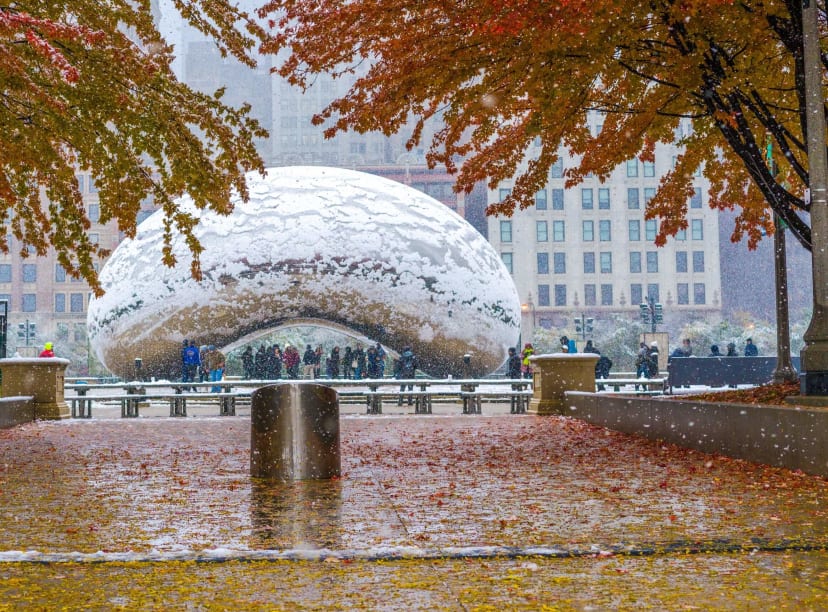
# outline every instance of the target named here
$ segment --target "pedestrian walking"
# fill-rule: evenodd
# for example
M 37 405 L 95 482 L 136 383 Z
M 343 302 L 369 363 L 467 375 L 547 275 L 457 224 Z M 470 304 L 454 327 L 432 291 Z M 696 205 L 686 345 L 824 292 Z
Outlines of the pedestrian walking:
M 342 368 L 343 378 L 347 379 L 351 379 L 353 375 L 354 365 L 354 359 L 352 350 L 350 346 L 346 346 L 344 350 L 342 360 Z
M 283 353 L 282 354 L 282 361 L 284 365 L 287 377 L 290 379 L 299 379 L 299 367 L 301 358 L 297 349 L 291 345 L 287 344 Z
M 254 375 L 254 356 L 252 346 L 247 345 L 241 356 L 241 359 L 243 367 L 243 377 L 246 381 L 252 379 Z
M 410 346 L 405 346 L 399 360 L 399 374 L 398 378 L 404 380 L 412 380 L 416 377 L 417 359 Z M 413 397 L 409 394 L 407 400 L 408 405 L 413 404 Z M 398 397 L 398 405 L 402 405 L 403 396 L 402 394 Z M 410 391 L 413 391 L 413 384 L 408 383 L 406 388 Z M 406 384 L 400 384 L 400 392 L 405 391 Z
M 302 370 L 303 372 L 303 378 L 314 380 L 315 374 L 315 365 L 316 355 L 310 344 L 307 344 L 302 360 L 303 366 Z
M 195 341 L 189 341 L 188 345 L 183 352 L 183 370 L 182 383 L 194 383 L 199 369 L 201 365 L 201 356 L 199 350 L 195 345 Z M 197 387 L 189 387 L 189 390 L 195 391 Z M 187 390 L 188 386 L 184 386 L 182 390 Z
M 530 358 L 534 353 L 534 349 L 531 343 L 526 343 L 521 354 L 521 371 L 524 378 L 532 378 L 533 374 L 533 370 L 531 365 Z

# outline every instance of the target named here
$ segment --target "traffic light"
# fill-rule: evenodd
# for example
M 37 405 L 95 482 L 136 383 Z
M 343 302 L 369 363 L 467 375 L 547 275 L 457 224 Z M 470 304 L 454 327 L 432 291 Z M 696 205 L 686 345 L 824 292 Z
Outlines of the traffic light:
M 27 347 L 31 341 L 33 341 L 36 337 L 36 323 L 27 321 L 26 323 L 22 323 L 18 324 L 18 330 L 17 332 L 18 340 L 26 343 Z
M 575 330 L 576 334 L 582 334 L 584 331 L 584 321 L 583 317 L 576 317 L 574 320 L 575 326 Z
M 654 305 L 654 318 L 656 323 L 663 323 L 663 309 L 662 304 L 658 303 Z
M 648 304 L 642 303 L 640 306 L 640 313 L 642 322 L 646 324 L 650 323 L 650 309 Z
M 586 334 L 592 333 L 593 329 L 593 325 L 594 319 L 592 318 L 587 318 L 586 317 L 584 326 Z

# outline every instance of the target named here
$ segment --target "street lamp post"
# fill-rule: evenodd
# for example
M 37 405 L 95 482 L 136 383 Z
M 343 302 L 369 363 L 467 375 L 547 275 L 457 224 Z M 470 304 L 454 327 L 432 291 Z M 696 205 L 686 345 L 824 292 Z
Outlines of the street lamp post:
M 813 313 L 809 326 L 804 335 L 805 345 L 801 352 L 801 362 L 804 375 L 801 381 L 801 391 L 803 395 L 828 396 L 828 175 L 828 158 L 826 154 L 825 121 L 825 107 L 822 86 L 823 73 L 820 51 L 817 4 L 815 0 L 804 0 L 802 14 L 803 38 L 803 55 L 805 78 L 806 117 L 809 170 L 809 186 L 811 197 L 811 243 L 813 286 Z

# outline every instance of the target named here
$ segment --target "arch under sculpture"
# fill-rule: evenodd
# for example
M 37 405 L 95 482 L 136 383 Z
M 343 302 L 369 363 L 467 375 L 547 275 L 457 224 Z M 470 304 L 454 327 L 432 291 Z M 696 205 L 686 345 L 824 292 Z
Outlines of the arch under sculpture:
M 136 357 L 142 358 L 144 374 L 164 378 L 178 376 L 182 339 L 223 347 L 238 344 L 246 338 L 302 319 L 354 331 L 399 352 L 409 344 L 418 356 L 420 368 L 433 376 L 485 375 L 500 366 L 519 336 L 520 306 L 514 283 L 495 250 L 471 225 L 441 203 L 403 184 L 360 172 L 326 167 L 284 167 L 247 175 L 250 201 L 237 200 L 231 216 L 197 211 L 187 195 L 178 202 L 201 218 L 196 233 L 204 249 L 201 258 L 203 281 L 194 281 L 189 274 L 191 257 L 182 239 L 172 245 L 178 262 L 172 269 L 161 264 L 163 225 L 160 211 L 140 224 L 135 238 L 119 245 L 100 272 L 105 295 L 89 304 L 88 322 L 90 342 L 101 362 L 113 373 L 129 378 Z M 470 371 L 462 362 L 465 353 L 472 354 Z

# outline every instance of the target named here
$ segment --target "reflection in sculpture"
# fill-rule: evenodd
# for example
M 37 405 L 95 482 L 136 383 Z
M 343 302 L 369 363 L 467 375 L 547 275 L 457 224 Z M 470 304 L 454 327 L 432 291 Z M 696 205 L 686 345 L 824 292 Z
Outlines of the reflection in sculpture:
M 203 281 L 190 278 L 190 255 L 182 240 L 174 240 L 173 250 L 178 262 L 172 269 L 161 265 L 162 215 L 156 212 L 139 226 L 136 238 L 122 242 L 100 272 L 105 295 L 89 304 L 88 323 L 91 344 L 102 364 L 124 378 L 132 375 L 134 358 L 142 357 L 145 375 L 168 379 L 179 375 L 181 339 L 222 347 L 261 335 L 261 330 L 304 322 L 348 330 L 381 343 L 398 353 L 407 344 L 417 353 L 421 369 L 432 376 L 490 373 L 504 362 L 507 349 L 518 341 L 520 315 L 519 300 L 511 277 L 493 248 L 471 225 L 441 203 L 401 183 L 350 170 L 316 167 L 271 168 L 265 176 L 249 173 L 250 201 L 237 200 L 230 216 L 197 211 L 187 195 L 180 200 L 181 207 L 197 212 L 201 222 L 195 231 L 205 249 L 201 257 Z M 472 354 L 472 370 L 465 369 L 462 355 Z

